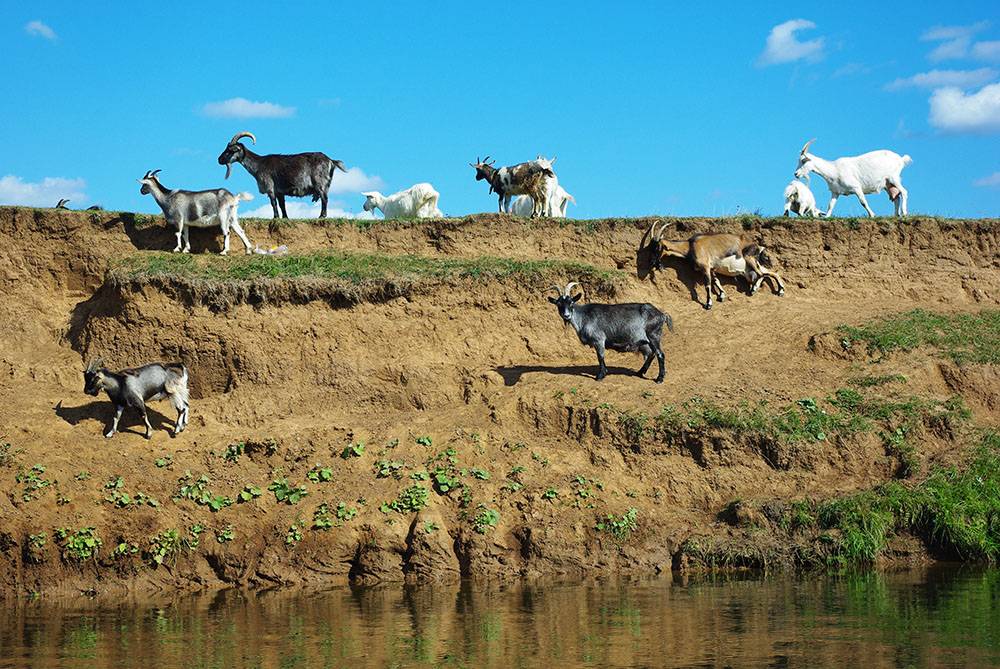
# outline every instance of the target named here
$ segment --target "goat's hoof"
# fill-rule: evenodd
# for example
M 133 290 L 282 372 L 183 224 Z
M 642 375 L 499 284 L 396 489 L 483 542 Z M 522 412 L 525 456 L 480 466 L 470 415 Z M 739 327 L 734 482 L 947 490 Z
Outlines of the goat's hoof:
M 664 379 L 663 377 L 659 377 L 655 379 L 655 383 L 662 383 Z
M 105 438 L 109 439 L 113 437 L 115 433 L 113 432 L 107 432 L 109 433 L 105 433 L 104 436 Z
M 595 378 L 596 381 L 600 381 L 604 379 L 606 376 L 606 374 L 598 374 Z
M 720 295 L 718 299 L 719 302 L 723 302 L 727 300 L 726 295 L 722 294 L 724 295 Z
M 784 295 L 785 293 L 785 291 L 784 290 L 780 290 L 777 294 L 779 297 Z
M 704 309 L 709 310 L 712 308 L 712 303 L 707 303 L 704 305 Z

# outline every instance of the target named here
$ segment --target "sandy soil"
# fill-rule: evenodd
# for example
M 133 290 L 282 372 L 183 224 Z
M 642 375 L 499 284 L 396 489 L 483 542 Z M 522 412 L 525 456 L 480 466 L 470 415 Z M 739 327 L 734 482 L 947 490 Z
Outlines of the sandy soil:
M 526 575 L 611 570 L 657 571 L 683 567 L 682 545 L 690 538 L 731 531 L 717 516 L 731 500 L 828 498 L 892 478 L 895 468 L 880 439 L 860 437 L 777 449 L 720 433 L 690 435 L 671 443 L 636 436 L 623 416 L 653 415 L 697 397 L 727 407 L 823 398 L 866 371 L 868 357 L 839 350 L 830 329 L 916 308 L 945 313 L 976 311 L 1000 303 L 1000 229 L 994 221 L 755 221 L 750 230 L 769 248 L 789 288 L 782 298 L 766 288 L 751 298 L 742 284 L 723 279 L 729 299 L 706 312 L 700 280 L 683 261 L 668 261 L 664 272 L 651 276 L 635 248 L 650 219 L 533 223 L 500 215 L 358 227 L 336 222 L 246 225 L 251 241 L 263 247 L 286 244 L 294 253 L 330 247 L 438 257 L 559 258 L 622 271 L 626 278 L 613 290 L 586 295 L 593 301 L 649 301 L 671 314 L 677 329 L 663 338 L 668 373 L 662 385 L 630 374 L 642 361 L 634 355 L 608 353 L 609 377 L 595 382 L 596 358 L 561 321 L 543 294 L 553 277 L 532 281 L 464 279 L 420 282 L 356 304 L 319 284 L 306 291 L 278 285 L 234 299 L 168 280 L 120 285 L 105 279 L 110 260 L 174 244 L 162 223 L 137 228 L 133 214 L 0 208 L 0 443 L 10 444 L 0 466 L 0 592 L 17 593 L 325 581 Z M 90 355 L 108 356 L 106 366 L 119 369 L 157 359 L 184 361 L 191 373 L 192 409 L 189 429 L 172 438 L 173 414 L 166 402 L 150 404 L 154 438 L 145 441 L 141 419 L 127 410 L 118 436 L 102 437 L 113 411 L 107 398 L 83 395 L 81 370 Z M 877 373 L 906 375 L 906 392 L 938 399 L 961 393 L 977 425 L 998 425 L 997 371 L 988 367 L 960 368 L 924 352 L 893 355 Z M 460 484 L 445 495 L 431 489 L 425 509 L 409 513 L 379 510 L 413 485 L 432 486 L 419 472 L 449 465 Z M 260 487 L 262 495 L 218 510 L 177 496 L 187 472 L 214 496 L 236 499 L 245 486 Z M 103 544 L 89 560 L 74 561 L 55 528 L 92 528 Z M 950 459 L 953 437 L 927 433 L 919 446 L 922 468 Z M 596 524 L 635 507 L 638 530 L 622 543 Z M 676 223 L 676 239 L 701 231 L 738 231 L 735 220 L 683 219 Z M 282 477 L 310 493 L 295 504 L 279 503 L 267 487 Z M 217 252 L 221 240 L 209 231 L 193 230 L 193 252 Z M 121 492 L 155 498 L 160 505 L 121 503 Z M 324 503 L 332 520 L 328 531 L 316 527 L 314 514 Z M 32 477 L 50 483 L 26 492 L 33 465 L 46 468 Z M 364 442 L 360 457 L 340 457 L 346 446 Z M 205 528 L 195 548 L 191 526 Z M 239 444 L 242 456 L 222 457 Z

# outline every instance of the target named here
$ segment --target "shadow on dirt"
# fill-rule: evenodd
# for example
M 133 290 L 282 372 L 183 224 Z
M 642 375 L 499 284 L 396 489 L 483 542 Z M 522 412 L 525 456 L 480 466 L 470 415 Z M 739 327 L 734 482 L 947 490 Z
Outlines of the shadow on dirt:
M 506 386 L 513 386 L 518 382 L 523 374 L 530 373 L 546 373 L 554 375 L 581 376 L 579 377 L 594 379 L 599 368 L 596 364 L 586 366 L 557 367 L 537 366 L 526 366 L 498 367 L 494 370 L 503 377 Z M 608 366 L 608 376 L 617 375 L 636 376 L 636 370 L 630 369 L 624 367 Z
M 113 419 L 113 405 L 109 402 L 94 401 L 86 404 L 74 407 L 63 406 L 61 401 L 54 407 L 54 411 L 57 416 L 71 425 L 75 426 L 88 420 L 101 423 L 101 433 L 109 429 Z M 119 423 L 118 432 L 134 434 L 145 436 L 145 427 L 139 413 L 131 408 L 126 408 Z M 147 405 L 147 414 L 154 433 L 164 430 L 173 433 L 174 421 Z

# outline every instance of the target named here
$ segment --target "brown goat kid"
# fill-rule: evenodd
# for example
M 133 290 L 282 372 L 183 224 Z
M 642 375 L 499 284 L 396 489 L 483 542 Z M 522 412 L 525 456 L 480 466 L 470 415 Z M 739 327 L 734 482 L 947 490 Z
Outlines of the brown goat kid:
M 657 232 L 655 221 L 641 239 L 640 248 L 648 248 L 651 270 L 662 269 L 662 257 L 673 257 L 682 258 L 691 262 L 696 270 L 704 275 L 707 297 L 704 309 L 712 309 L 714 288 L 721 303 L 727 299 L 717 275 L 744 276 L 750 284 L 750 295 L 755 294 L 765 278 L 773 278 L 777 283 L 779 297 L 784 294 L 785 286 L 779 274 L 769 269 L 772 263 L 764 247 L 744 234 L 739 235 L 726 233 L 712 234 L 697 234 L 686 240 L 666 241 L 662 239 L 663 232 L 671 223 L 664 223 Z M 646 247 L 647 236 L 650 242 Z

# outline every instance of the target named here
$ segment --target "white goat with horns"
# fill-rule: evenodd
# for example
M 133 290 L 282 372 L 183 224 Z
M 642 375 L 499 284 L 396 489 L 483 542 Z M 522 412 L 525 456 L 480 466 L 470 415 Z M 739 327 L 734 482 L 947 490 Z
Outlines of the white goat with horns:
M 909 155 L 900 156 L 892 151 L 879 150 L 852 157 L 843 157 L 833 161 L 828 161 L 808 153 L 809 146 L 816 140 L 812 139 L 801 149 L 798 165 L 794 173 L 795 178 L 804 178 L 808 185 L 810 172 L 815 172 L 824 178 L 832 195 L 826 215 L 830 216 L 840 195 L 855 195 L 871 217 L 876 216 L 863 196 L 887 190 L 895 207 L 895 215 L 907 215 L 907 192 L 901 184 L 900 175 L 903 168 L 912 161 Z

